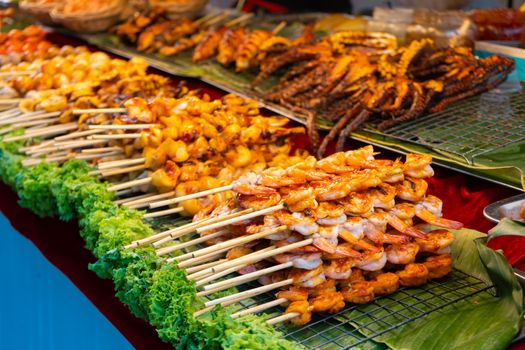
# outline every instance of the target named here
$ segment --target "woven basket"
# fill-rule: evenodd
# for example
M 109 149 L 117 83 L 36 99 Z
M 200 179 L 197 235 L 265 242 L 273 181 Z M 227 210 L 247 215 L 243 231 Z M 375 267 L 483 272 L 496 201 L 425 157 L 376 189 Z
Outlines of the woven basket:
M 208 0 L 176 0 L 166 1 L 154 0 L 150 0 L 150 5 L 153 7 L 159 7 L 163 8 L 167 11 L 169 18 L 176 18 L 184 16 L 192 17 L 200 13 L 204 9 L 208 2 Z
M 121 14 L 125 7 L 125 1 L 121 0 L 118 0 L 110 7 L 102 11 L 96 12 L 72 14 L 65 14 L 62 12 L 63 6 L 58 6 L 52 10 L 51 15 L 52 20 L 63 25 L 65 27 L 74 31 L 84 33 L 90 33 L 104 31 L 116 23 L 119 19 Z
M 55 24 L 51 17 L 50 13 L 56 6 L 60 4 L 58 1 L 52 4 L 41 4 L 37 2 L 29 0 L 25 0 L 20 2 L 19 6 L 21 10 L 37 20 L 39 22 L 45 25 L 51 25 Z

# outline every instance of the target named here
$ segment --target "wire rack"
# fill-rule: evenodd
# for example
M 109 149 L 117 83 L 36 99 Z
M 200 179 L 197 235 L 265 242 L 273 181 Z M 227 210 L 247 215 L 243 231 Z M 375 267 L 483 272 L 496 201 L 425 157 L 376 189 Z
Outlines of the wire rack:
M 347 307 L 336 314 L 314 314 L 311 323 L 301 327 L 296 327 L 284 324 L 276 325 L 277 329 L 284 333 L 286 338 L 293 340 L 309 349 L 348 349 L 363 345 L 385 333 L 390 332 L 406 324 L 421 318 L 433 312 L 437 312 L 452 304 L 480 293 L 488 293 L 495 297 L 496 292 L 494 287 L 477 278 L 455 269 L 443 279 L 433 280 L 420 288 L 402 288 L 392 295 L 377 298 L 371 303 L 364 305 Z M 249 308 L 275 299 L 274 293 L 265 293 L 249 299 L 245 299 L 236 305 L 237 311 Z M 269 317 L 280 315 L 284 309 L 280 307 L 275 307 L 264 311 Z M 248 283 L 238 287 L 241 291 L 260 286 L 256 283 Z
M 488 153 L 505 146 L 525 140 L 525 91 L 508 94 L 490 92 L 455 103 L 440 112 L 424 116 L 411 121 L 401 123 L 383 131 L 378 130 L 376 126 L 379 120 L 375 119 L 365 124 L 364 131 L 385 136 L 431 148 L 436 151 L 455 155 L 465 160 L 467 164 L 474 164 L 475 158 L 483 154 Z

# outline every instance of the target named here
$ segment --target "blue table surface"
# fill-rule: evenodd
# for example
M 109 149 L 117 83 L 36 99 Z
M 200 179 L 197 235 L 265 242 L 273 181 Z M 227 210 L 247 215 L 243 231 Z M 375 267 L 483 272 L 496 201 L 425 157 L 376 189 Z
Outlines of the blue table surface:
M 1 270 L 0 291 L 0 349 L 52 349 L 56 350 L 67 349 L 81 350 L 86 349 L 132 349 L 131 345 L 122 335 L 64 275 L 44 258 L 33 244 L 14 230 L 4 216 L 0 214 L 0 266 Z

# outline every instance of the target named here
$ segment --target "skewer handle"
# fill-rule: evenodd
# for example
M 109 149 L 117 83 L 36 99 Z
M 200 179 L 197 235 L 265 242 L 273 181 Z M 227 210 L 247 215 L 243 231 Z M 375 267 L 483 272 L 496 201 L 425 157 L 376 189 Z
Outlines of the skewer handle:
M 199 192 L 166 200 L 161 201 L 150 204 L 150 208 L 155 208 L 167 205 L 178 203 L 186 200 L 198 198 L 217 193 L 227 191 L 232 189 L 232 184 L 224 186 Z
M 152 178 L 148 177 L 146 178 L 134 180 L 119 184 L 108 187 L 107 190 L 109 192 L 115 192 L 122 189 L 126 189 L 134 186 L 138 186 L 148 184 L 151 182 L 151 179 Z
M 297 317 L 300 316 L 300 313 L 296 312 L 290 312 L 292 313 L 287 313 L 268 320 L 266 322 L 267 324 L 272 325 L 282 322 L 284 322 Z
M 260 312 L 271 308 L 277 306 L 281 305 L 289 300 L 284 298 L 280 298 L 275 300 L 265 303 L 234 313 L 230 315 L 233 319 L 244 316 L 250 314 Z
M 99 109 L 77 109 L 72 111 L 73 116 L 74 115 L 84 114 L 103 113 L 125 113 L 127 110 L 124 108 L 101 108 Z

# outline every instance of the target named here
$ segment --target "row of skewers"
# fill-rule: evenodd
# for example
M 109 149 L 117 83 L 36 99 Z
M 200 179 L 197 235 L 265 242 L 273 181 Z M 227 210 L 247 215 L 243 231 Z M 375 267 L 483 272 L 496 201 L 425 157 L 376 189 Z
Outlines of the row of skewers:
M 31 156 L 23 164 L 30 167 L 44 160 L 58 162 L 73 158 L 87 160 L 99 168 L 91 173 L 114 182 L 107 190 L 117 192 L 117 203 L 136 208 L 178 206 L 146 214 L 146 218 L 180 213 L 195 214 L 192 223 L 131 243 L 127 249 L 147 244 L 155 246 L 158 255 L 186 270 L 189 279 L 195 280 L 201 297 L 250 281 L 259 280 L 263 286 L 208 301 L 197 317 L 219 304 L 226 306 L 265 292 L 280 289 L 275 301 L 234 313 L 233 318 L 287 304 L 286 313 L 267 322 L 274 323 L 289 320 L 298 325 L 308 323 L 313 312 L 336 312 L 349 303 L 367 303 L 379 295 L 392 293 L 400 286 L 416 286 L 447 274 L 451 268 L 449 249 L 454 237 L 447 230 L 432 230 L 426 224 L 417 225 L 417 220 L 448 228 L 459 228 L 462 224 L 441 218 L 441 200 L 426 194 L 426 178 L 433 174 L 430 157 L 409 155 L 405 162 L 375 159 L 372 147 L 336 154 L 318 161 L 301 153 L 290 157 L 290 136 L 301 133 L 302 128 L 286 128 L 284 118 L 261 116 L 255 103 L 230 94 L 213 102 L 206 96 L 198 97 L 183 86 L 174 86 L 165 78 L 146 73 L 146 64 L 140 60 L 124 61 L 110 58 L 103 53 L 90 53 L 82 49 L 70 49 L 55 57 L 43 59 L 36 65 L 25 61 L 0 68 L 10 74 L 5 83 L 19 95 L 18 106 L 0 114 L 1 133 L 24 128 L 25 134 L 5 137 L 2 142 L 25 141 L 19 151 Z M 200 235 L 187 241 L 179 241 L 194 232 Z M 241 276 L 216 281 L 235 272 Z
M 194 216 L 193 223 L 157 234 L 132 243 L 127 248 L 151 244 L 156 248 L 159 256 L 172 255 L 167 261 L 187 270 L 188 276 L 201 290 L 197 295 L 205 296 L 258 279 L 262 285 L 229 296 L 208 301 L 205 308 L 194 314 L 198 316 L 212 309 L 214 305 L 227 306 L 269 291 L 281 289 L 276 295 L 277 299 L 234 314 L 236 317 L 282 305 L 288 306 L 284 315 L 268 322 L 288 320 L 297 325 L 309 323 L 313 312 L 336 313 L 345 307 L 345 303 L 362 304 L 370 302 L 377 296 L 391 294 L 401 287 L 421 286 L 431 279 L 442 278 L 452 270 L 450 248 L 455 236 L 446 229 L 457 229 L 463 227 L 461 223 L 441 218 L 442 204 L 440 199 L 427 193 L 427 184 L 425 179 L 433 175 L 430 156 L 408 154 L 405 162 L 375 159 L 372 146 L 368 146 L 361 149 L 338 153 L 318 161 L 311 157 L 289 167 L 276 167 L 243 176 L 221 191 L 232 190 L 235 196 L 224 202 L 207 207 Z M 240 276 L 216 281 L 236 271 Z M 199 235 L 186 241 L 180 239 L 195 232 Z M 208 247 L 195 249 L 201 243 Z
M 439 47 L 430 39 L 417 40 L 404 47 L 398 47 L 396 37 L 386 33 L 340 32 L 316 38 L 311 24 L 305 26 L 303 34 L 294 40 L 268 31 L 258 29 L 248 30 L 240 24 L 250 18 L 250 13 L 220 25 L 227 15 L 223 13 L 208 15 L 193 21 L 188 18 L 169 20 L 161 10 L 154 9 L 138 15 L 127 22 L 114 28 L 114 32 L 126 41 L 136 45 L 139 51 L 154 52 L 163 55 L 174 55 L 193 48 L 193 63 L 215 58 L 220 64 L 227 66 L 234 63 L 236 71 L 252 70 L 258 73 L 252 84 L 254 88 L 276 73 L 281 77 L 279 83 L 265 91 L 253 91 L 260 97 L 270 102 L 277 103 L 306 118 L 309 138 L 319 157 L 325 156 L 327 145 L 337 137 L 337 150 L 341 151 L 348 136 L 367 121 L 376 118 L 374 125 L 380 130 L 385 129 L 428 113 L 438 112 L 451 103 L 491 90 L 503 82 L 514 68 L 514 60 L 501 56 L 494 56 L 478 59 L 468 47 Z M 321 144 L 315 122 L 319 116 L 335 124 L 328 135 Z

